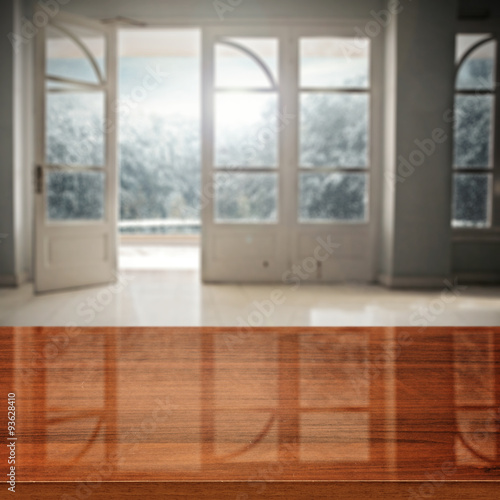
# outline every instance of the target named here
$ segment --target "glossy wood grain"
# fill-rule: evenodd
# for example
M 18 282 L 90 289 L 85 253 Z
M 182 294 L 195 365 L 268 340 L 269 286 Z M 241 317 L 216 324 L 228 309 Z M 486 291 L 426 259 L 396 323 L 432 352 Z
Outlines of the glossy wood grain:
M 433 498 L 491 498 L 492 485 L 499 488 L 500 474 L 500 328 L 271 328 L 247 330 L 232 328 L 91 328 L 84 329 L 0 328 L 2 392 L 16 392 L 18 494 L 34 494 L 25 481 L 46 482 L 36 495 L 69 495 L 73 500 L 86 489 L 96 498 L 140 498 L 133 488 L 146 488 L 150 498 L 200 498 L 200 487 L 205 498 L 316 498 L 329 498 L 362 498 L 367 487 L 372 498 L 424 498 L 432 490 Z M 470 496 L 457 496 L 456 484 L 461 484 Z M 2 414 L 2 442 L 7 427 Z M 1 465 L 6 471 L 6 456 L 0 455 Z M 295 488 L 285 482 L 296 481 Z

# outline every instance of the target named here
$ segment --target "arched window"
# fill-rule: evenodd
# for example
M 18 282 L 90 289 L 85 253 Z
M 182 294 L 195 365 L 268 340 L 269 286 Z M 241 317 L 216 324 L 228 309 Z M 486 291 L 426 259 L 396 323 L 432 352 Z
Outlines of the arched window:
M 497 84 L 496 77 L 497 42 L 494 36 L 487 34 L 460 34 L 457 38 L 456 61 L 454 152 L 453 171 L 453 207 L 452 226 L 458 228 L 488 228 L 495 225 L 495 207 L 499 204 L 494 195 L 495 176 L 499 175 L 495 166 L 495 113 Z

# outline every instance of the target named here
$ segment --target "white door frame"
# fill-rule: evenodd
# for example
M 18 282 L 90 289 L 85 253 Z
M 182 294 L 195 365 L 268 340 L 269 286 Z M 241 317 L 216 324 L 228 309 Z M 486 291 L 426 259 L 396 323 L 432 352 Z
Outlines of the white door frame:
M 104 192 L 105 214 L 102 221 L 48 221 L 46 216 L 47 212 L 45 174 L 49 169 L 54 170 L 46 163 L 45 138 L 46 97 L 46 28 L 40 28 L 36 45 L 35 93 L 36 117 L 36 170 L 35 175 L 37 187 L 35 197 L 35 291 L 43 292 L 115 282 L 117 269 L 117 224 L 118 220 L 117 181 L 117 131 L 116 120 L 117 86 L 117 46 L 116 27 L 64 12 L 59 12 L 49 23 L 86 28 L 103 35 L 106 43 L 106 75 L 102 84 L 94 86 L 94 90 L 102 91 L 105 96 L 105 123 L 103 132 L 105 147 L 104 165 L 102 169 L 106 179 Z M 85 91 L 85 85 L 76 84 L 75 88 Z M 72 167 L 61 167 L 65 171 L 72 171 Z M 82 166 L 81 171 L 93 170 Z

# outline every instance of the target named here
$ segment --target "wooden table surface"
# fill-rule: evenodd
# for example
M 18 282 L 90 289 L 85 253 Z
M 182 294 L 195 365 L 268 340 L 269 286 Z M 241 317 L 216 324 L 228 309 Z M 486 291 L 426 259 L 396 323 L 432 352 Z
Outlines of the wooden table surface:
M 250 330 L 231 328 L 0 328 L 0 372 L 2 393 L 0 469 L 4 478 L 7 471 L 7 394 L 16 393 L 16 498 L 225 498 L 244 500 L 252 498 L 482 498 L 500 499 L 500 328 L 261 328 Z M 7 484 L 1 484 L 0 499 L 6 492 Z

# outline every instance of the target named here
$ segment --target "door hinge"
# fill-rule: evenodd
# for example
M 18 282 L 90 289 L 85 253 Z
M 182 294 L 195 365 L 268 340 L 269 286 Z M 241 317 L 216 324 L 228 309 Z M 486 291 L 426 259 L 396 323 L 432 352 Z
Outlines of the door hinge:
M 35 188 L 36 194 L 42 194 L 43 192 L 43 168 L 40 164 L 36 167 L 35 178 Z

